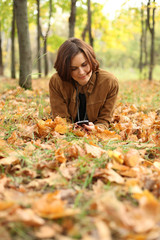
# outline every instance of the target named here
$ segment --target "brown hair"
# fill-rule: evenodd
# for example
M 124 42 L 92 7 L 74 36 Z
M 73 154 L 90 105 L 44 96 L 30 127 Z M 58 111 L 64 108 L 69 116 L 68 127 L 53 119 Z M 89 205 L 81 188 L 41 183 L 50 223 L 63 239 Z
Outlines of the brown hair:
M 93 48 L 82 40 L 81 40 L 77 38 L 70 38 L 67 40 L 59 47 L 56 60 L 54 66 L 54 67 L 63 81 L 71 81 L 71 59 L 80 52 L 84 53 L 85 56 L 88 61 L 89 64 L 92 71 L 96 71 L 99 67 L 99 63 L 96 59 L 96 57 Z

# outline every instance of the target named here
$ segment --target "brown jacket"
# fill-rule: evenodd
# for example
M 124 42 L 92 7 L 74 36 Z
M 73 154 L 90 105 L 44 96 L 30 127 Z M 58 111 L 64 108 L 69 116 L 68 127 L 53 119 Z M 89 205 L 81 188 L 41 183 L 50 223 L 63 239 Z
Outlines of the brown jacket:
M 108 127 L 109 123 L 112 118 L 119 87 L 118 82 L 115 76 L 108 72 L 99 68 L 97 71 L 92 74 L 91 78 L 88 83 L 84 86 L 80 86 L 80 85 L 62 81 L 57 72 L 51 77 L 49 85 L 50 96 L 50 100 L 53 118 L 57 116 L 63 117 L 70 121 L 74 122 L 77 115 L 77 111 L 76 96 L 79 92 L 85 93 L 86 97 L 86 108 L 87 114 L 89 121 L 94 123 L 96 125 L 103 126 L 104 128 Z M 78 93 L 76 91 L 78 85 Z

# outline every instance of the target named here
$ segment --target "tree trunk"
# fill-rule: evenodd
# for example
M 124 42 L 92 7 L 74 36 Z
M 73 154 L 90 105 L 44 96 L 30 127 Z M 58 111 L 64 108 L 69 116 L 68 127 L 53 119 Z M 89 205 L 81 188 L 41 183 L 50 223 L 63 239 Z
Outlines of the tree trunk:
M 88 30 L 88 25 L 87 23 L 83 31 L 81 36 L 82 36 L 83 41 L 85 41 L 86 34 Z
M 13 10 L 12 21 L 11 36 L 11 78 L 15 78 L 14 79 L 16 78 L 15 65 L 15 4 L 13 1 Z
M 141 10 L 141 29 L 140 44 L 140 54 L 139 65 L 140 75 L 142 73 L 143 67 L 143 46 L 144 40 L 143 42 L 144 38 L 144 19 L 143 21 L 144 15 L 143 5 L 142 3 Z
M 44 52 L 43 50 L 44 56 L 44 67 L 45 73 L 44 71 L 46 77 L 48 74 L 48 60 L 46 52 L 47 54 L 47 38 L 45 38 L 44 41 Z
M 28 20 L 27 11 L 27 0 L 14 0 L 15 4 L 15 11 L 17 27 L 18 32 L 19 50 L 20 65 L 19 84 L 20 86 L 26 89 L 31 89 L 32 85 L 31 76 L 31 70 L 32 66 L 31 59 L 31 50 L 29 34 Z
M 0 75 L 4 76 L 3 75 L 3 62 L 2 49 L 2 43 L 1 30 L 1 21 L 0 24 Z
M 145 69 L 144 76 L 145 80 L 147 77 L 147 73 L 146 69 L 148 64 L 148 59 L 147 44 L 147 18 L 145 21 L 144 37 L 144 65 Z
M 49 0 L 49 6 L 50 4 L 49 10 L 49 14 L 48 27 L 46 33 L 47 34 L 43 34 L 40 26 L 41 35 L 43 39 L 43 43 L 44 45 L 43 49 L 44 57 L 44 72 L 46 77 L 48 74 L 48 64 L 47 49 L 47 41 L 48 35 L 50 28 L 50 24 L 51 24 L 50 22 L 52 14 L 52 0 Z
M 89 38 L 90 45 L 93 47 L 93 40 L 92 33 L 92 29 L 91 26 L 92 28 L 91 19 L 91 12 L 90 7 L 91 3 L 90 5 L 90 0 L 87 0 L 88 14 L 88 24 Z
M 72 37 L 74 37 L 75 28 L 76 16 L 76 4 L 77 0 L 71 0 L 71 11 L 69 19 L 69 38 Z
M 41 60 L 40 56 L 41 58 L 40 53 L 41 55 L 40 39 L 41 34 L 40 31 L 40 0 L 37 0 L 37 63 L 38 77 L 41 77 Z
M 148 0 L 147 9 L 147 18 L 148 26 L 151 36 L 151 40 L 150 55 L 150 63 L 149 74 L 149 78 L 150 82 L 152 79 L 154 64 L 154 50 L 155 34 L 155 8 L 156 10 L 155 6 L 152 7 L 152 18 L 150 18 L 150 12 L 151 10 L 150 3 L 151 5 L 150 0 Z M 155 3 L 155 0 L 153 0 L 154 5 Z M 151 22 L 152 19 L 152 24 Z

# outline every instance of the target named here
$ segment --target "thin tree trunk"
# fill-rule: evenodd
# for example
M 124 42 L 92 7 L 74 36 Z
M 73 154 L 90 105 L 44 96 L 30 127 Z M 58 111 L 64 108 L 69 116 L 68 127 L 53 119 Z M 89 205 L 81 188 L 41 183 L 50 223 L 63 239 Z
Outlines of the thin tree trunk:
M 46 33 L 47 34 L 43 34 L 40 26 L 41 35 L 43 39 L 43 44 L 44 44 L 43 48 L 44 58 L 44 72 L 46 77 L 48 74 L 48 64 L 47 49 L 47 41 L 48 35 L 50 28 L 50 24 L 51 24 L 50 22 L 52 14 L 52 0 L 49 0 L 49 6 L 50 4 L 49 10 L 49 14 L 48 27 Z
M 83 31 L 81 36 L 82 36 L 83 41 L 85 41 L 86 34 L 88 30 L 88 25 L 87 23 Z
M 144 37 L 144 65 L 145 69 L 144 76 L 145 80 L 147 77 L 147 73 L 146 69 L 148 64 L 148 59 L 147 44 L 147 18 L 145 21 Z
M 92 33 L 92 29 L 91 26 L 92 28 L 91 17 L 91 11 L 90 7 L 91 5 L 90 0 L 87 0 L 88 14 L 88 26 L 89 38 L 90 44 L 93 48 L 93 40 Z
M 47 38 L 45 38 L 44 41 L 44 58 L 45 62 L 44 60 L 45 68 L 44 66 L 45 72 L 45 76 L 49 75 L 48 74 L 48 60 L 46 52 L 47 54 Z
M 77 0 L 71 0 L 71 11 L 69 19 L 69 38 L 72 37 L 74 37 L 75 28 L 76 16 L 76 4 Z
M 143 67 L 143 46 L 144 40 L 143 42 L 144 38 L 144 18 L 143 20 L 144 16 L 143 4 L 142 2 L 141 11 L 141 30 L 140 45 L 140 56 L 139 65 L 140 75 L 142 73 Z
M 11 36 L 11 78 L 15 78 L 14 79 L 16 78 L 15 63 L 15 4 L 13 1 L 13 12 L 12 21 Z
M 1 21 L 0 24 L 0 75 L 4 76 L 3 75 L 4 73 L 3 69 L 4 71 L 3 66 L 3 61 L 2 48 L 2 43 L 1 30 Z
M 32 85 L 31 76 L 32 63 L 31 62 L 31 50 L 29 34 L 28 20 L 27 11 L 27 0 L 14 0 L 15 4 L 15 11 L 16 19 L 18 34 L 19 47 L 20 65 L 19 84 L 22 87 L 26 89 L 31 89 Z
M 157 8 L 153 7 L 152 14 L 152 21 L 151 36 L 151 44 L 150 59 L 150 67 L 149 76 L 149 80 L 152 80 L 153 78 L 154 61 L 154 59 L 155 51 L 154 53 L 155 45 L 155 9 Z M 152 1 L 155 3 L 155 0 Z
M 152 14 L 152 24 L 150 21 L 150 9 L 151 11 L 150 4 L 151 4 L 150 0 L 148 0 L 147 9 L 147 17 L 148 27 L 150 32 L 151 38 L 150 56 L 150 61 L 149 76 L 149 81 L 152 81 L 153 70 L 154 66 L 154 48 L 155 32 L 155 9 L 157 8 L 153 7 Z M 155 4 L 155 0 L 153 0 L 154 5 Z
M 40 39 L 41 34 L 40 31 L 40 0 L 37 0 L 37 56 L 38 60 L 37 58 L 37 63 L 38 77 L 41 77 L 41 60 L 40 56 L 41 58 L 40 54 L 41 52 Z

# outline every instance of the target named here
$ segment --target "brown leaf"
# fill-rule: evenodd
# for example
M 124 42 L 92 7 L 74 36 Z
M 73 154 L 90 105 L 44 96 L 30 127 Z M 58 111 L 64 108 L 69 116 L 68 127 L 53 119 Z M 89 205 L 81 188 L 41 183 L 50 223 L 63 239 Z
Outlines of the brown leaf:
M 5 186 L 12 180 L 4 175 L 1 175 L 0 182 L 0 193 L 3 193 L 5 189 Z
M 38 238 L 41 239 L 45 239 L 52 238 L 56 235 L 56 231 L 55 231 L 54 227 L 46 225 L 43 226 L 42 226 L 37 230 L 36 230 L 34 235 Z
M 129 149 L 129 151 L 125 154 L 124 155 L 124 164 L 130 167 L 133 167 L 137 165 L 143 160 L 140 156 L 138 150 L 134 149 Z
M 6 240 L 11 240 L 11 237 L 7 229 L 6 230 L 4 226 L 0 226 L 0 233 L 1 239 Z
M 39 216 L 51 219 L 61 218 L 62 217 L 69 216 L 73 215 L 77 213 L 77 210 L 71 209 L 67 209 L 66 206 L 65 202 L 58 198 L 58 192 L 54 192 L 56 193 L 49 193 L 44 195 L 37 201 L 32 205 L 33 210 L 39 215 Z
M 40 226 L 44 224 L 46 222 L 43 219 L 36 215 L 32 209 L 24 209 L 18 208 L 16 211 L 15 216 L 14 216 L 16 221 L 20 221 L 26 224 L 26 225 L 33 226 Z
M 10 165 L 15 165 L 19 163 L 20 161 L 18 158 L 18 156 L 15 156 L 18 154 L 15 152 L 11 153 L 13 154 L 9 153 L 11 154 L 7 157 L 0 159 L 0 164 L 5 166 Z
M 86 142 L 84 145 L 86 153 L 87 154 L 91 155 L 92 157 L 99 158 L 100 158 L 104 153 L 106 158 L 108 156 L 106 151 L 99 147 L 87 144 Z
M 98 231 L 98 239 L 101 240 L 112 240 L 112 238 L 111 233 L 109 228 L 105 222 L 97 218 L 95 218 L 94 222 Z
M 63 162 L 59 168 L 60 171 L 63 176 L 68 179 L 72 179 L 72 178 L 76 171 L 76 169 L 77 168 L 73 167 L 66 166 L 66 165 L 65 161 L 64 164 Z

